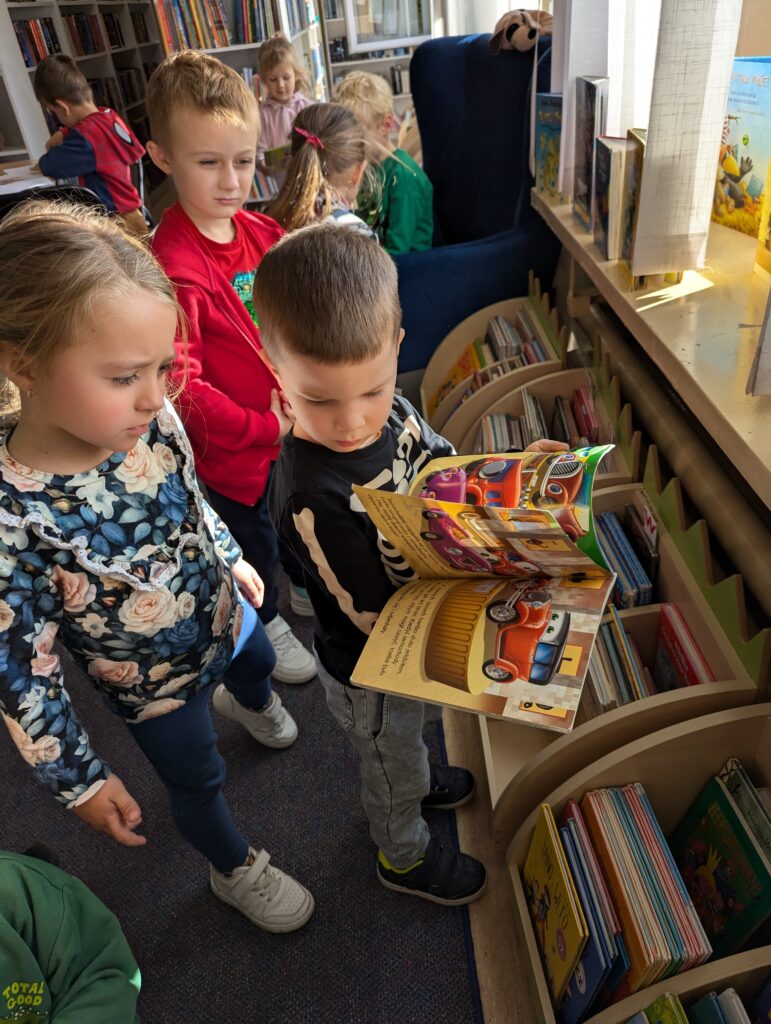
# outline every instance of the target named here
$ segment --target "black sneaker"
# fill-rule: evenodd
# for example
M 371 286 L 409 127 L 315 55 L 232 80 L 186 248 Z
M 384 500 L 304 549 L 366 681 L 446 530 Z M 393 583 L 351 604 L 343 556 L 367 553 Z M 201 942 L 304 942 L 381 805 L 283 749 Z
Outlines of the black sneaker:
M 422 801 L 422 809 L 430 809 L 447 810 L 457 808 L 469 801 L 475 792 L 475 779 L 471 772 L 466 769 L 459 767 L 430 764 L 430 792 Z
M 421 861 L 408 871 L 399 872 L 385 866 L 379 856 L 377 864 L 378 878 L 385 887 L 392 890 L 418 896 L 443 905 L 463 905 L 476 900 L 485 889 L 487 879 L 485 867 L 473 857 L 444 847 L 432 838 Z

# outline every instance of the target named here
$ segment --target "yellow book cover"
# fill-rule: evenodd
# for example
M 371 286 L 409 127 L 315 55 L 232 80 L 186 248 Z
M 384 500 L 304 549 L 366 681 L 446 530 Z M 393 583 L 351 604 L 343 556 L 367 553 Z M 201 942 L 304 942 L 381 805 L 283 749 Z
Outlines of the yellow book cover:
M 480 369 L 482 365 L 479 358 L 476 346 L 480 343 L 482 339 L 477 339 L 465 349 L 460 357 L 447 374 L 433 397 L 429 400 L 428 414 L 430 418 L 448 394 L 463 381 L 472 376 L 474 372 Z
M 559 837 L 551 808 L 548 804 L 542 804 L 523 870 L 523 880 L 529 908 L 554 1003 L 558 1004 L 579 961 L 588 938 L 588 929 Z
M 755 261 L 755 270 L 767 283 L 771 284 L 771 160 L 769 160 L 766 176 L 766 184 L 760 218 L 760 223 Z

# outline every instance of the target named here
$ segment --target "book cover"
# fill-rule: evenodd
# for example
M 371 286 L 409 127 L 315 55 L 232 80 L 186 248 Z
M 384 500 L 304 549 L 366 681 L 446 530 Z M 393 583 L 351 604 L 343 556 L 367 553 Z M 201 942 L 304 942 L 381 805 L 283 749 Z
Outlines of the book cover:
M 734 61 L 730 82 L 726 113 L 718 158 L 717 177 L 712 217 L 714 221 L 755 237 L 759 234 L 765 189 L 766 174 L 771 158 L 771 57 L 737 57 Z
M 640 187 L 642 176 L 647 129 L 628 129 L 627 138 L 631 144 L 625 164 L 624 185 L 624 199 L 621 217 L 622 221 L 622 235 L 621 258 L 630 264 L 632 259 L 634 239 Z
M 596 139 L 594 178 L 594 218 L 593 225 L 594 239 L 605 260 L 614 261 L 621 257 L 623 238 L 623 212 L 625 177 L 625 167 L 627 155 L 633 148 L 633 144 L 630 140 L 601 136 Z
M 374 625 L 352 677 L 354 684 L 565 733 L 573 728 L 594 638 L 615 576 L 606 567 L 595 536 L 590 496 L 596 469 L 608 446 L 569 452 L 455 456 L 431 461 L 416 479 L 409 495 L 354 486 L 354 495 L 384 538 L 398 550 L 419 579 L 396 590 Z
M 579 903 L 551 809 L 548 804 L 542 804 L 522 872 L 524 888 L 537 941 L 541 952 L 550 990 L 555 1003 L 559 1002 L 578 963 L 588 938 L 588 929 Z
M 719 775 L 731 795 L 767 859 L 771 860 L 771 818 L 757 794 L 754 786 L 738 758 L 730 758 L 720 771 Z
M 558 93 L 538 93 L 536 97 L 535 169 L 535 182 L 537 191 L 556 198 L 559 194 L 559 169 L 560 141 L 562 118 L 562 95 Z
M 771 160 L 770 158 L 765 173 L 765 182 L 763 198 L 761 209 L 754 269 L 767 283 L 771 285 Z
M 679 997 L 672 993 L 665 993 L 644 1010 L 648 1024 L 688 1024 L 688 1020 Z
M 593 189 L 595 138 L 605 133 L 608 79 L 603 77 L 576 77 L 575 135 L 575 156 L 573 190 L 573 208 L 580 221 L 590 232 L 593 228 Z
M 667 690 L 714 681 L 715 677 L 701 653 L 680 611 L 675 604 L 662 604 L 659 619 L 657 644 L 654 667 L 654 677 L 660 690 Z
M 670 840 L 670 846 L 716 957 L 727 956 L 739 950 L 751 934 L 771 913 L 771 866 L 754 839 L 728 790 L 720 778 L 712 777 L 676 828 Z
M 735 989 L 729 987 L 717 996 L 727 1024 L 750 1024 L 750 1020 L 745 1007 L 741 999 Z
M 714 991 L 708 993 L 689 1007 L 687 1014 L 689 1024 L 727 1024 L 717 995 Z

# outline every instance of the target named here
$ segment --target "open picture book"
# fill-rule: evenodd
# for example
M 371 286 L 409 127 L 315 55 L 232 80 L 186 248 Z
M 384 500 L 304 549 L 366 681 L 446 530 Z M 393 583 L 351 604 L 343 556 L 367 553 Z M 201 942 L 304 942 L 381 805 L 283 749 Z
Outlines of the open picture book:
M 399 550 L 418 578 L 395 591 L 378 618 L 351 678 L 359 686 L 563 732 L 572 730 L 593 643 L 616 576 L 607 567 L 595 531 L 591 508 L 592 483 L 600 461 L 612 444 L 570 452 L 459 456 L 433 460 L 415 480 L 408 495 L 354 486 L 354 493 L 384 538 Z

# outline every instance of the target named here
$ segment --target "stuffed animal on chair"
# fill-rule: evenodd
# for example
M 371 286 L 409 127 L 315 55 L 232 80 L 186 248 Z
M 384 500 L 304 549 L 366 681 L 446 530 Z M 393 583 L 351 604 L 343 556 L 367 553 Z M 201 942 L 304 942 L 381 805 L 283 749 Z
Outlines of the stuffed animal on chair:
M 507 13 L 500 18 L 496 24 L 495 29 L 489 44 L 491 52 L 496 55 L 502 50 L 515 50 L 523 52 L 533 48 L 539 35 L 551 34 L 553 21 L 552 15 L 542 11 L 531 11 L 523 9 L 518 9 Z

